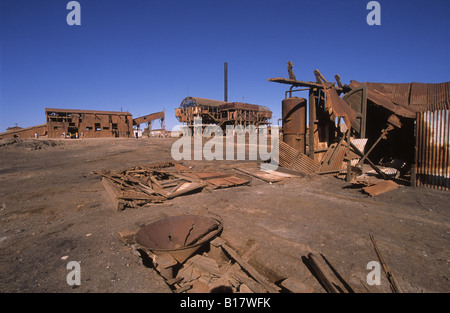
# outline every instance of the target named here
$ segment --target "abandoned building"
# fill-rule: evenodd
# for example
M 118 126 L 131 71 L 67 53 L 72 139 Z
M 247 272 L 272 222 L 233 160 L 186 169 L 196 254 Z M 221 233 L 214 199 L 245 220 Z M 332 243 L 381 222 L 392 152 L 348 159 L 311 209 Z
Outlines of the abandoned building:
M 415 186 L 426 186 L 439 189 L 450 189 L 449 125 L 450 107 L 450 82 L 436 84 L 414 83 L 402 83 L 394 84 L 351 81 L 349 85 L 342 85 L 339 74 L 335 76 L 336 82 L 328 82 L 317 69 L 314 73 L 316 81 L 300 81 L 296 79 L 288 62 L 289 78 L 271 78 L 267 81 L 290 85 L 282 102 L 282 128 L 283 138 L 280 148 L 279 164 L 300 172 L 339 176 L 344 174 L 350 182 L 361 170 L 362 164 L 367 163 L 384 179 L 390 179 L 389 175 L 381 170 L 381 166 L 393 168 L 396 172 L 395 180 Z M 292 95 L 295 91 L 309 91 L 309 100 Z
M 0 139 L 7 138 L 21 137 L 22 138 L 35 138 L 36 134 L 38 135 L 36 136 L 42 136 L 46 135 L 47 131 L 47 126 L 46 124 L 43 124 L 39 125 L 23 128 L 20 127 L 11 129 L 9 127 L 6 132 L 2 133 L 0 133 Z
M 193 127 L 194 119 L 198 117 L 202 118 L 202 122 L 204 125 L 211 124 L 215 124 L 225 130 L 227 125 L 235 126 L 239 125 L 246 127 L 249 125 L 253 125 L 256 127 L 271 124 L 272 111 L 266 107 L 258 105 L 235 102 L 230 102 L 192 97 L 187 97 L 181 102 L 180 107 L 175 110 L 175 115 L 179 122 L 190 127 Z
M 87 138 L 114 137 L 130 137 L 132 133 L 132 115 L 128 112 L 101 111 L 83 110 L 75 110 L 57 109 L 45 108 L 48 138 L 58 138 L 63 134 L 71 136 L 77 134 L 82 137 Z
M 155 120 L 160 120 L 162 129 L 164 129 L 164 113 L 163 111 L 147 115 L 133 119 L 131 113 L 127 112 L 68 109 L 45 108 L 46 123 L 39 125 L 26 128 L 16 128 L 0 134 L 0 139 L 17 137 L 26 138 L 44 137 L 45 138 L 81 138 L 130 137 L 134 137 L 137 129 L 140 129 L 140 125 L 145 123 L 147 126 L 147 133 L 151 128 L 151 123 Z

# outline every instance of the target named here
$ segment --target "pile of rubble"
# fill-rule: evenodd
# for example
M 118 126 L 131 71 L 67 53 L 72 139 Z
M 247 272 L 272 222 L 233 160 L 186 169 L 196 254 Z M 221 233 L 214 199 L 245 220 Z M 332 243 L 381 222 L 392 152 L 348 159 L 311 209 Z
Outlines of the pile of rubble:
M 117 210 L 123 210 L 126 208 L 135 208 L 154 203 L 161 203 L 167 200 L 183 195 L 191 193 L 199 192 L 205 188 L 212 189 L 223 188 L 248 184 L 249 180 L 240 178 L 233 175 L 216 172 L 211 173 L 199 172 L 194 172 L 189 168 L 180 163 L 172 162 L 164 162 L 160 163 L 155 163 L 129 168 L 119 171 L 103 171 L 95 173 L 102 176 L 102 183 L 107 191 L 114 205 Z

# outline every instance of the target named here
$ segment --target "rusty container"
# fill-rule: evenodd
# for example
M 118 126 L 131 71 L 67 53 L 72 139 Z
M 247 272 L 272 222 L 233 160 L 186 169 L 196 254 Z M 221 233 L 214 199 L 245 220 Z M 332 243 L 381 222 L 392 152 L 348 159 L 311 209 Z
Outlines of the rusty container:
M 147 251 L 159 256 L 163 256 L 168 254 L 181 264 L 198 250 L 206 243 L 210 241 L 222 231 L 222 222 L 217 219 L 208 216 L 186 215 L 175 216 L 163 218 L 153 221 L 139 230 L 135 236 L 136 245 L 145 251 Z
M 282 118 L 283 138 L 283 142 L 303 153 L 306 153 L 306 133 L 307 103 L 306 99 L 297 97 L 293 97 L 282 100 Z

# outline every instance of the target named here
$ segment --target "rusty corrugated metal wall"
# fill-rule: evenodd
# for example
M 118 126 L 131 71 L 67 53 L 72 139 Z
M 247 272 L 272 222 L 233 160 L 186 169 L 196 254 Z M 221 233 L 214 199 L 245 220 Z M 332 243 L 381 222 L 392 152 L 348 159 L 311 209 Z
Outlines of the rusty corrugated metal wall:
M 450 110 L 439 110 L 437 111 L 417 112 L 416 136 L 417 140 L 416 159 L 417 164 L 416 175 L 416 186 L 421 186 L 444 190 L 450 190 L 450 159 L 449 155 L 450 145 L 449 127 L 450 117 Z

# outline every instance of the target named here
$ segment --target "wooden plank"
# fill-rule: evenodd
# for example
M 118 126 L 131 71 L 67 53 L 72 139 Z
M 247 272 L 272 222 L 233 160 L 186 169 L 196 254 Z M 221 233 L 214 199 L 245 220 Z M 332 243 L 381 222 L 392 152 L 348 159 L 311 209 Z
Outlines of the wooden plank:
M 380 262 L 386 275 L 388 280 L 390 283 L 391 288 L 394 293 L 402 293 L 402 290 L 398 284 L 393 274 L 389 269 L 386 263 L 385 263 L 379 250 L 375 240 L 372 234 L 369 234 L 370 238 L 374 246 L 375 251 Z
M 282 178 L 280 176 L 272 175 L 262 172 L 259 169 L 258 172 L 253 172 L 249 170 L 240 168 L 234 168 L 234 169 L 250 176 L 255 177 L 266 182 L 271 183 L 280 181 Z
M 316 111 L 316 103 L 318 96 L 318 90 L 319 89 L 315 88 L 309 90 L 309 127 L 309 131 L 308 129 L 309 135 L 309 140 L 308 144 L 309 150 L 309 158 L 313 160 L 315 159 L 315 133 Z
M 281 286 L 294 293 L 313 293 L 314 289 L 306 285 L 302 282 L 292 277 L 287 278 L 281 282 Z
M 235 176 L 230 176 L 223 178 L 228 181 L 234 185 L 243 185 L 249 183 L 249 181 L 247 180 L 242 179 Z
M 205 272 L 213 275 L 219 277 L 220 273 L 219 272 L 219 268 L 215 260 L 214 259 L 197 254 L 186 261 L 186 266 L 190 266 L 191 265 L 197 268 L 203 272 Z
M 325 266 L 323 260 L 311 253 L 308 254 L 309 263 L 314 271 L 316 275 L 316 277 L 323 286 L 328 293 L 339 293 L 339 291 L 336 287 L 336 284 L 332 276 L 330 275 Z
M 239 263 L 235 263 L 229 268 L 227 270 L 219 279 L 214 282 L 211 289 L 227 284 L 227 283 L 231 277 L 235 276 L 237 274 L 241 267 L 240 267 Z M 251 257 L 257 250 L 260 247 L 256 244 L 254 244 L 242 255 L 242 259 L 246 261 L 248 261 Z M 216 247 L 224 245 L 227 242 L 222 239 L 223 238 L 217 237 L 210 243 Z M 261 288 L 257 291 L 260 292 L 265 292 L 265 289 Z
M 266 293 L 267 291 L 258 283 L 241 270 L 239 266 L 238 267 L 238 271 L 232 276 L 235 278 L 240 282 L 247 286 L 250 290 L 251 291 L 255 293 Z
M 166 197 L 169 199 L 189 193 L 195 191 L 203 189 L 206 185 L 206 183 L 191 183 L 188 187 L 181 190 L 176 191 L 173 193 L 169 194 L 168 193 Z
M 328 262 L 323 255 L 317 256 L 312 253 L 309 253 L 308 256 L 309 263 L 316 277 L 321 284 L 328 293 L 345 293 L 354 292 L 352 288 L 349 285 L 337 272 Z
M 211 173 L 207 172 L 198 172 L 200 173 L 196 173 L 196 176 L 201 179 L 207 179 L 222 178 L 230 175 L 218 172 Z
M 238 178 L 234 176 L 226 176 L 228 177 L 219 178 L 207 179 L 204 181 L 215 186 L 220 187 L 229 187 L 241 185 L 248 183 L 249 183 L 249 181 Z
M 374 170 L 385 179 L 387 179 L 387 178 L 386 174 L 379 169 L 367 156 L 366 159 L 365 159 Z M 350 140 L 350 146 L 354 149 L 354 153 L 355 152 L 362 157 L 364 156 L 364 153 L 360 151 L 358 147 L 356 147 Z
M 125 206 L 125 202 L 124 201 L 119 199 L 119 197 L 121 193 L 121 191 L 112 181 L 105 177 L 104 178 L 103 176 L 101 181 L 109 196 L 114 207 L 118 210 L 124 210 Z
M 270 293 L 277 293 L 279 292 L 279 288 L 267 281 L 266 278 L 259 273 L 249 264 L 235 251 L 230 247 L 226 244 L 223 244 L 222 247 L 226 253 L 227 253 L 247 272 L 259 283 Z

